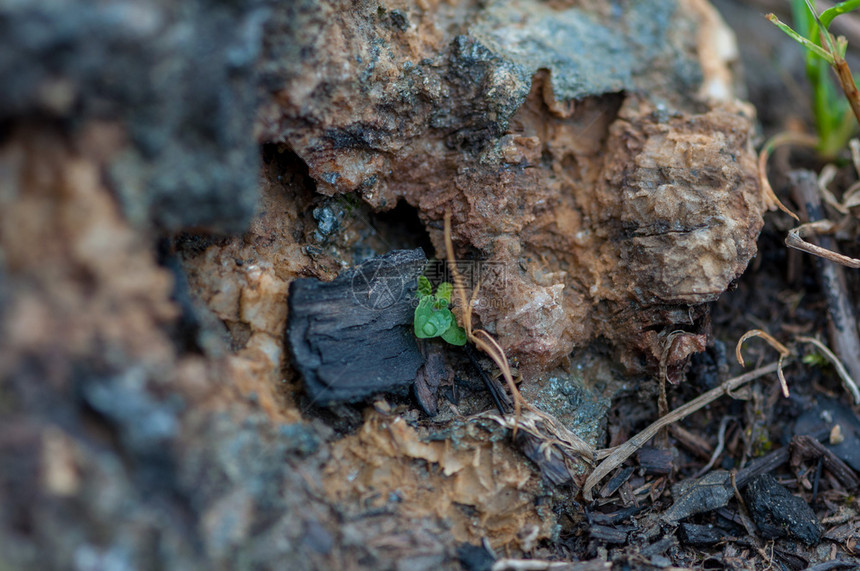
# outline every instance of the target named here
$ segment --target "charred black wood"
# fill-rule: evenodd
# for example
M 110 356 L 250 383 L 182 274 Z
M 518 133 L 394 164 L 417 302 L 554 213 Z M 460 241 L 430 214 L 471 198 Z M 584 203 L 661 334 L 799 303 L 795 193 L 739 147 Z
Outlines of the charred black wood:
M 834 452 L 829 449 L 816 439 L 806 436 L 795 436 L 792 440 L 791 444 L 792 452 L 796 457 L 798 465 L 800 460 L 807 459 L 816 459 L 820 460 L 823 467 L 836 477 L 845 487 L 849 491 L 854 489 L 860 485 L 860 480 L 855 472 L 846 464 L 836 456 Z
M 726 536 L 725 531 L 713 525 L 706 525 L 687 523 L 681 523 L 679 527 L 679 536 L 682 542 L 692 545 L 711 545 L 721 542 Z
M 413 330 L 416 281 L 427 261 L 422 249 L 394 251 L 372 259 L 344 272 L 329 283 L 310 278 L 294 280 L 290 286 L 287 338 L 294 365 L 303 376 L 306 391 L 315 404 L 328 405 L 341 402 L 354 402 L 381 392 L 405 393 L 416 378 L 416 374 L 424 359 L 418 349 Z
M 788 536 L 798 539 L 808 545 L 817 544 L 821 536 L 821 527 L 815 514 L 806 502 L 799 497 L 793 495 L 770 474 L 764 474 L 752 480 L 742 493 L 751 515 L 764 539 L 772 539 Z
M 649 447 L 643 447 L 638 451 L 637 455 L 640 466 L 643 468 L 646 474 L 656 474 L 665 475 L 671 472 L 673 459 L 671 450 Z
M 615 474 L 600 491 L 600 496 L 604 498 L 612 496 L 619 488 L 623 484 L 628 480 L 634 471 L 634 467 L 628 466 L 629 467 L 620 468 Z
M 624 521 L 644 510 L 646 506 L 642 505 L 643 506 L 632 506 L 612 513 L 590 512 L 589 513 L 590 520 L 595 524 L 602 525 L 615 525 Z
M 592 525 L 589 529 L 590 535 L 592 539 L 596 539 L 608 543 L 621 544 L 627 542 L 627 532 L 618 528 L 599 525 Z
M 445 353 L 440 341 L 432 340 L 420 340 L 418 344 L 421 352 L 425 359 L 425 363 L 418 371 L 414 386 L 415 397 L 422 409 L 430 416 L 434 416 L 437 412 L 437 394 L 442 381 L 451 377 L 452 372 L 445 359 Z
M 545 481 L 553 486 L 561 486 L 572 482 L 572 477 L 565 463 L 563 456 L 555 446 L 542 449 L 542 445 L 545 440 L 524 430 L 519 430 L 515 438 L 515 442 L 522 453 L 538 466 Z

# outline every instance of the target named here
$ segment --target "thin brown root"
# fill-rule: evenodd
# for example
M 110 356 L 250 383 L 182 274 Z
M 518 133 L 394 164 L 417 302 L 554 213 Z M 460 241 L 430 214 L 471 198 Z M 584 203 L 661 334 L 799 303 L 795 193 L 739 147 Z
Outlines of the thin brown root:
M 745 501 L 739 490 L 736 479 L 737 473 L 736 469 L 731 471 L 730 478 L 734 494 L 740 508 L 739 513 L 741 517 L 741 522 L 750 537 L 755 539 L 755 546 L 760 555 L 766 560 L 770 559 L 766 553 L 762 551 L 758 544 L 758 530 L 751 518 Z
M 739 340 L 736 346 L 736 357 L 741 366 L 745 366 L 741 351 L 742 345 L 748 339 L 754 337 L 761 337 L 769 344 L 780 353 L 778 363 L 777 374 L 784 397 L 788 398 L 790 395 L 787 383 L 783 371 L 783 360 L 790 355 L 791 351 L 767 332 L 758 329 L 754 329 L 745 333 Z
M 848 208 L 844 204 L 840 202 L 829 188 L 829 186 L 838 172 L 837 166 L 831 164 L 827 164 L 822 169 L 818 176 L 818 186 L 821 196 L 825 202 L 842 214 L 849 214 Z
M 519 418 L 523 407 L 531 408 L 521 395 L 515 383 L 504 351 L 490 334 L 484 330 L 475 330 L 471 338 L 472 342 L 480 349 L 490 356 L 499 368 L 511 393 L 514 403 L 514 408 L 515 418 Z M 514 436 L 516 436 L 516 427 L 514 430 Z
M 728 425 L 730 421 L 734 420 L 734 417 L 726 416 L 721 421 L 718 436 L 718 443 L 709 459 L 708 463 L 693 476 L 693 478 L 699 478 L 708 472 L 716 463 L 723 452 L 725 445 L 725 436 Z
M 483 330 L 473 330 L 472 317 L 472 303 L 476 298 L 480 285 L 476 285 L 470 300 L 468 295 L 464 279 L 457 267 L 451 235 L 451 213 L 447 210 L 444 217 L 444 238 L 447 256 L 451 272 L 454 290 L 459 299 L 461 306 L 461 320 L 467 339 L 491 358 L 502 373 L 514 401 L 515 418 L 519 420 L 523 407 L 532 409 L 524 400 L 515 384 L 505 352 L 493 337 L 487 332 Z M 516 438 L 518 422 L 514 422 L 513 435 Z
M 588 501 L 593 501 L 592 490 L 600 481 L 650 440 L 662 428 L 680 420 L 739 387 L 767 374 L 775 372 L 778 367 L 778 363 L 772 363 L 726 381 L 720 386 L 710 390 L 659 419 L 621 445 L 614 448 L 594 470 L 585 482 L 583 489 L 584 498 Z M 596 451 L 596 457 L 600 457 L 607 451 Z
M 769 210 L 777 208 L 788 214 L 799 221 L 799 217 L 782 203 L 776 195 L 771 186 L 767 174 L 767 162 L 769 157 L 773 150 L 781 146 L 792 144 L 814 147 L 818 144 L 818 138 L 807 134 L 791 132 L 784 132 L 776 135 L 766 142 L 759 155 L 758 164 L 758 171 L 761 188 L 765 203 L 765 207 Z
M 801 342 L 809 343 L 815 345 L 822 353 L 834 366 L 846 389 L 852 394 L 855 404 L 860 404 L 860 390 L 854 380 L 850 375 L 838 357 L 823 343 L 817 339 L 811 337 L 799 336 L 796 339 Z
M 581 438 L 567 428 L 553 417 L 537 409 L 531 409 L 523 412 L 519 419 L 498 415 L 494 413 L 484 413 L 478 416 L 490 418 L 506 428 L 513 429 L 518 428 L 533 435 L 543 441 L 542 448 L 546 448 L 554 445 L 567 455 L 582 459 L 590 464 L 594 461 L 595 453 L 594 448 Z
M 789 231 L 784 243 L 791 248 L 803 251 L 828 260 L 848 267 L 856 269 L 860 268 L 860 260 L 846 256 L 806 241 L 804 238 L 831 233 L 836 229 L 837 225 L 833 222 L 829 220 L 819 220 L 819 221 L 803 224 Z
M 456 266 L 456 258 L 454 254 L 452 238 L 451 237 L 451 216 L 449 211 L 446 211 L 444 218 L 444 239 L 447 257 L 451 268 L 453 285 L 453 289 L 459 299 L 462 324 L 468 339 L 472 336 L 471 306 L 467 296 L 467 289 L 463 278 Z

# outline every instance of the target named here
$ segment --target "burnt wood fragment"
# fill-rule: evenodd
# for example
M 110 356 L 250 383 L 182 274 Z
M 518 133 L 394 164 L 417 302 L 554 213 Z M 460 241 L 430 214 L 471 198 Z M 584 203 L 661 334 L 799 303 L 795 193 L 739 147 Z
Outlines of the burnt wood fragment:
M 331 282 L 322 282 L 316 279 L 298 279 L 291 283 L 288 301 L 289 308 L 287 338 L 294 365 L 303 376 L 306 391 L 315 404 L 328 405 L 341 402 L 354 402 L 380 392 L 405 393 L 416 377 L 417 370 L 424 362 L 413 333 L 414 305 L 417 279 L 427 261 L 422 249 L 394 251 L 372 259 L 344 272 Z
M 627 532 L 618 528 L 599 525 L 591 525 L 589 529 L 590 535 L 592 539 L 596 539 L 607 543 L 622 544 L 627 542 Z
M 600 491 L 600 497 L 607 498 L 614 494 L 622 484 L 624 484 L 630 477 L 635 469 L 631 466 L 618 469 L 615 474 Z
M 672 468 L 673 457 L 671 450 L 649 447 L 643 447 L 637 453 L 639 464 L 644 470 L 646 474 L 659 474 L 663 475 L 671 473 Z
M 673 524 L 691 515 L 711 511 L 726 505 L 733 495 L 733 489 L 727 483 L 728 473 L 722 470 L 716 470 L 696 480 L 684 480 L 674 485 L 671 491 L 675 502 L 663 515 L 664 520 Z
M 712 525 L 704 525 L 688 523 L 681 523 L 678 530 L 681 541 L 690 545 L 712 545 L 718 543 L 723 540 L 726 535 L 722 529 Z
M 538 466 L 545 481 L 552 486 L 559 486 L 571 483 L 573 479 L 562 455 L 556 447 L 543 448 L 544 440 L 522 429 L 517 432 L 515 442 L 523 454 Z
M 632 506 L 612 513 L 590 512 L 586 515 L 590 518 L 590 523 L 601 525 L 616 525 L 632 517 L 645 509 L 645 505 L 640 506 Z
M 821 535 L 820 525 L 815 514 L 805 501 L 793 495 L 772 476 L 767 473 L 753 480 L 742 492 L 752 517 L 764 538 L 772 539 L 789 535 L 809 545 L 817 544 Z
M 446 362 L 444 349 L 441 340 L 418 340 L 418 347 L 425 359 L 424 365 L 418 370 L 414 386 L 415 397 L 424 412 L 430 416 L 434 416 L 438 413 L 437 394 L 442 380 L 449 380 L 453 375 L 453 371 Z
M 824 467 L 829 471 L 850 491 L 860 486 L 860 480 L 855 472 L 829 449 L 816 439 L 805 435 L 794 436 L 791 443 L 793 457 L 792 464 L 797 465 L 804 459 L 822 459 Z

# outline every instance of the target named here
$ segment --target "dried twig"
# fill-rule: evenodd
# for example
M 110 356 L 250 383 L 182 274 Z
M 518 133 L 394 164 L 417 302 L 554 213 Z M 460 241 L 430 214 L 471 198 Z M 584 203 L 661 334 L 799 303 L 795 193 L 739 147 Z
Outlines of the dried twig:
M 548 459 L 550 446 L 556 446 L 565 454 L 583 459 L 590 463 L 594 457 L 594 448 L 551 416 L 533 409 L 529 409 L 523 412 L 519 418 L 513 418 L 507 415 L 502 416 L 491 413 L 484 413 L 477 416 L 491 419 L 503 426 L 513 430 L 520 429 L 542 439 L 541 449 Z
M 845 387 L 852 395 L 856 404 L 860 404 L 860 390 L 854 380 L 840 360 L 829 348 L 820 341 L 812 337 L 798 336 L 797 340 L 803 342 L 810 343 L 816 346 L 822 353 L 834 366 L 838 375 L 842 381 Z
M 823 459 L 823 465 L 832 474 L 850 491 L 860 486 L 860 480 L 854 471 L 831 451 L 812 436 L 796 436 L 791 440 L 792 464 L 797 465 L 801 459 Z
M 841 378 L 854 397 L 856 403 L 860 404 L 860 393 L 853 379 L 860 379 L 860 341 L 854 309 L 847 291 L 844 273 L 840 266 L 817 260 L 816 268 L 821 286 L 827 301 L 831 344 L 841 359 L 841 363 L 828 349 L 824 354 L 833 361 Z M 832 223 L 822 219 L 824 215 L 817 187 L 815 174 L 807 171 L 794 171 L 790 176 L 795 197 L 802 208 L 809 223 L 798 228 L 798 235 L 805 228 L 821 231 L 833 228 Z M 832 239 L 822 236 L 819 245 L 802 242 L 813 249 L 822 248 L 826 253 L 828 260 L 835 256 L 839 262 L 841 257 L 848 261 L 850 267 L 860 267 L 860 261 L 842 256 L 831 251 L 833 243 Z M 785 242 L 790 245 L 791 233 Z M 821 342 L 811 341 L 816 344 Z
M 777 371 L 778 363 L 772 363 L 726 381 L 720 386 L 710 390 L 659 419 L 621 445 L 613 449 L 595 469 L 586 481 L 582 491 L 586 501 L 592 501 L 592 490 L 597 483 L 649 441 L 660 429 L 682 419 L 724 395 L 749 382 L 762 376 Z
M 754 538 L 756 548 L 765 560 L 768 556 L 762 552 L 758 544 L 758 530 L 750 515 L 748 508 L 744 499 L 739 490 L 736 477 L 738 473 L 733 470 L 730 475 L 730 481 L 737 502 L 739 507 L 739 513 L 742 524 L 750 537 Z
M 699 478 L 710 470 L 715 464 L 723 452 L 725 444 L 725 436 L 728 424 L 730 421 L 734 420 L 734 417 L 726 416 L 721 421 L 718 436 L 718 443 L 707 464 L 694 475 L 693 478 Z
M 834 61 L 833 67 L 836 72 L 838 79 L 858 123 L 860 123 L 860 94 L 855 83 L 851 72 L 846 61 L 840 54 L 838 50 L 833 50 L 832 53 Z M 822 33 L 830 35 L 829 33 L 822 29 Z
M 783 365 L 784 359 L 790 355 L 790 350 L 768 333 L 759 329 L 754 329 L 745 333 L 739 340 L 736 346 L 736 357 L 741 366 L 745 366 L 741 351 L 741 347 L 746 340 L 753 337 L 761 337 L 769 344 L 778 351 L 780 355 L 777 365 L 777 373 L 783 394 L 787 399 L 790 395 L 786 380 L 783 371 Z
M 776 195 L 771 186 L 767 174 L 767 162 L 770 155 L 775 149 L 781 146 L 792 144 L 814 147 L 818 144 L 818 138 L 811 135 L 801 133 L 789 132 L 784 132 L 776 135 L 767 141 L 763 147 L 759 155 L 758 166 L 758 172 L 761 189 L 764 198 L 765 206 L 769 211 L 778 208 L 791 216 L 797 220 L 799 220 L 798 216 L 785 206 Z
M 549 457 L 550 447 L 555 446 L 568 458 L 581 458 L 590 463 L 594 456 L 594 449 L 578 436 L 567 429 L 553 417 L 531 406 L 523 399 L 514 381 L 506 354 L 496 340 L 486 330 L 473 330 L 472 317 L 472 302 L 477 296 L 479 285 L 472 292 L 471 301 L 467 299 L 466 287 L 464 279 L 457 269 L 451 236 L 451 219 L 450 212 L 446 212 L 444 220 L 444 234 L 447 257 L 451 267 L 453 287 L 461 305 L 461 321 L 468 340 L 490 357 L 498 367 L 511 393 L 514 403 L 514 417 L 489 415 L 494 420 L 511 429 L 515 438 L 519 429 L 524 430 L 541 440 L 544 453 Z
M 832 233 L 836 229 L 837 224 L 829 220 L 821 220 L 804 224 L 790 230 L 785 240 L 785 244 L 792 248 L 803 251 L 850 268 L 860 269 L 860 260 L 843 255 L 824 247 L 808 242 L 804 238 L 819 236 Z
M 458 296 L 461 304 L 461 317 L 467 338 L 471 342 L 478 348 L 486 353 L 498 366 L 505 380 L 513 398 L 516 419 L 520 417 L 521 410 L 525 402 L 515 384 L 505 352 L 490 334 L 483 330 L 473 330 L 472 323 L 472 306 L 466 294 L 467 290 L 464 279 L 456 267 L 456 258 L 454 254 L 451 236 L 451 217 L 450 212 L 446 212 L 444 219 L 444 234 L 446 251 L 450 266 L 454 290 Z M 477 285 L 471 299 L 477 295 Z M 516 426 L 513 431 L 516 435 Z

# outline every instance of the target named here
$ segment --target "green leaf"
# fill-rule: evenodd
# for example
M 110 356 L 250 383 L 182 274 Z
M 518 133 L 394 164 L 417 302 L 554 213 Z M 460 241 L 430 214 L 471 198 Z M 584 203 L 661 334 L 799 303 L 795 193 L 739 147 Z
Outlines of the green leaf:
M 414 317 L 414 332 L 417 338 L 431 338 L 440 336 L 451 327 L 454 322 L 454 318 L 450 311 L 446 309 L 438 310 L 434 309 L 434 298 L 428 296 L 422 298 L 415 310 Z
M 833 56 L 822 48 L 811 41 L 803 37 L 781 21 L 773 14 L 768 14 L 767 19 L 769 20 L 796 41 L 801 44 L 813 53 L 826 60 L 829 64 L 833 65 L 834 61 Z
M 436 293 L 436 298 L 441 300 L 443 299 L 448 302 L 448 305 L 450 305 L 453 288 L 452 284 L 448 282 L 442 282 L 438 287 Z
M 836 5 L 824 11 L 818 18 L 825 29 L 828 29 L 831 23 L 837 16 L 854 10 L 860 6 L 860 0 L 847 0 Z
M 436 336 L 424 334 L 425 327 L 433 313 L 433 300 L 432 296 L 426 296 L 421 298 L 418 305 L 415 310 L 414 315 L 414 332 L 417 338 L 426 338 Z
M 462 346 L 466 344 L 467 339 L 466 334 L 463 328 L 455 324 L 450 327 L 442 334 L 442 339 L 453 345 Z
M 425 296 L 431 296 L 433 292 L 432 291 L 432 285 L 429 280 L 424 276 L 422 275 L 417 278 L 418 283 L 417 288 L 417 294 L 422 297 Z
M 449 329 L 454 322 L 453 316 L 449 310 L 445 309 L 436 311 L 430 316 L 422 331 L 429 336 L 427 337 L 434 337 L 442 335 Z

